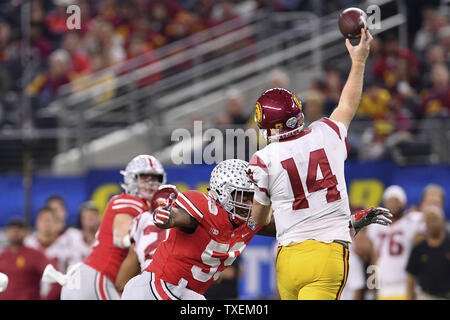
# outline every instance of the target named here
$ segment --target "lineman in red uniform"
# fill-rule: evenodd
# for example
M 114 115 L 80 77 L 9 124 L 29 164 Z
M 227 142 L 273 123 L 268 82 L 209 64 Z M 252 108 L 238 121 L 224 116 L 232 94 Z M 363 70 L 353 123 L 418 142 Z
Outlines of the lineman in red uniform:
M 209 195 L 193 190 L 179 193 L 171 209 L 158 207 L 153 213 L 156 226 L 163 228 L 172 228 L 166 241 L 162 242 L 157 249 L 149 266 L 139 275 L 131 279 L 125 286 L 122 299 L 166 300 L 173 299 L 186 299 L 190 300 L 205 299 L 203 294 L 219 277 L 221 272 L 233 263 L 234 259 L 241 253 L 256 233 L 274 235 L 274 231 L 270 226 L 263 229 L 255 225 L 249 218 L 253 196 L 253 186 L 246 173 L 247 163 L 241 160 L 233 159 L 223 161 L 216 166 L 211 173 Z

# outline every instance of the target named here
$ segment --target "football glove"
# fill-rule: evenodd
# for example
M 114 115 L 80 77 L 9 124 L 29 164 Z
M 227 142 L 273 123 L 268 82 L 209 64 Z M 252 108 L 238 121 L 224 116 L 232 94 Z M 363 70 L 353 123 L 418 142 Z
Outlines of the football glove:
M 161 227 L 165 225 L 169 222 L 171 213 L 170 209 L 163 207 L 159 207 L 153 211 L 153 220 L 156 226 Z
M 168 206 L 156 208 L 153 212 L 153 220 L 154 224 L 158 227 L 163 227 L 167 225 L 170 220 L 172 206 L 175 200 L 176 197 L 174 193 L 170 194 L 169 202 Z
M 351 216 L 351 224 L 355 231 L 355 235 L 363 228 L 373 223 L 384 225 L 388 225 L 393 222 L 389 218 L 393 217 L 389 210 L 385 208 L 380 207 L 374 208 L 376 207 L 370 207 L 366 209 L 358 212 Z

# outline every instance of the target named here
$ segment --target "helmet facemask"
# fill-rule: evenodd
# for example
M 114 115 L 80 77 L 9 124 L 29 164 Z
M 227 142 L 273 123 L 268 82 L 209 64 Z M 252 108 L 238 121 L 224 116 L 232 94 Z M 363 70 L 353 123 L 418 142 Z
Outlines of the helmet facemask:
M 231 213 L 229 210 L 230 217 L 233 222 L 239 225 L 243 223 L 243 222 L 247 222 L 251 215 L 252 206 L 254 191 L 253 189 L 236 188 L 231 194 L 229 202 L 232 206 Z
M 236 159 L 229 159 L 218 164 L 211 174 L 209 194 L 229 213 L 230 219 L 235 224 L 240 225 L 249 220 L 251 211 L 254 191 L 252 182 L 249 179 L 245 171 L 248 164 L 244 161 Z
M 164 184 L 166 180 L 166 174 L 160 162 L 154 157 L 147 155 L 139 155 L 131 160 L 125 169 L 119 172 L 124 176 L 124 183 L 121 185 L 128 194 L 142 198 L 146 200 L 151 200 L 151 198 L 156 191 L 160 184 Z
M 304 124 L 302 123 L 301 125 L 294 129 L 286 132 L 282 132 L 281 133 L 279 129 L 260 129 L 260 131 L 263 137 L 269 142 L 279 141 L 281 139 L 285 139 L 296 135 L 302 131 L 303 129 Z
M 140 197 L 146 200 L 151 200 L 153 196 L 158 189 L 161 184 L 162 180 L 162 176 L 158 175 L 142 173 L 136 176 L 136 183 L 138 188 L 138 192 Z

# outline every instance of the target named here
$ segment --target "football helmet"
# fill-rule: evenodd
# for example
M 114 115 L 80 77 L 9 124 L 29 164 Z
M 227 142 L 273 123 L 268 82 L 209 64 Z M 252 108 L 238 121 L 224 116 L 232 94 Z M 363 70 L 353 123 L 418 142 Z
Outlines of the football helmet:
M 255 120 L 263 135 L 269 142 L 286 138 L 298 134 L 303 129 L 304 119 L 301 102 L 298 99 L 293 93 L 286 89 L 280 88 L 273 88 L 264 92 L 257 101 L 254 114 Z
M 236 224 L 241 224 L 249 219 L 252 207 L 252 204 L 245 203 L 244 198 L 254 194 L 254 186 L 246 173 L 248 163 L 245 161 L 237 159 L 229 159 L 221 162 L 215 167 L 211 173 L 210 182 L 209 195 L 217 201 L 229 214 L 231 220 Z
M 161 163 L 154 157 L 150 155 L 138 155 L 129 162 L 124 170 L 119 171 L 124 177 L 124 183 L 120 185 L 122 186 L 126 193 L 148 200 L 151 200 L 151 195 L 147 192 L 141 192 L 139 186 L 141 185 L 150 184 L 145 182 L 139 182 L 138 180 L 140 175 L 145 174 L 151 174 L 157 176 L 160 184 L 166 184 L 166 173 Z
M 175 185 L 166 184 L 160 186 L 153 196 L 151 202 L 151 210 L 154 210 L 159 207 L 168 207 L 174 200 L 172 194 L 176 197 L 178 195 L 178 191 Z

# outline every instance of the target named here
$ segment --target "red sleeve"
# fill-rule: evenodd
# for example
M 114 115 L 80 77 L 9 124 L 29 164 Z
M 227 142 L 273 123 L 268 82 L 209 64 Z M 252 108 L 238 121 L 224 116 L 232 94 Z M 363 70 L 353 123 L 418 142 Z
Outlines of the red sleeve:
M 208 200 L 206 195 L 198 191 L 190 190 L 183 193 L 179 193 L 175 202 L 176 206 L 180 207 L 186 211 L 195 219 L 199 222 L 203 220 L 205 212 L 209 212 L 207 202 Z
M 136 198 L 126 197 L 119 197 L 121 196 L 111 199 L 111 205 L 110 207 L 114 214 L 120 213 L 129 214 L 133 216 L 137 216 L 146 210 L 145 206 L 142 201 Z

